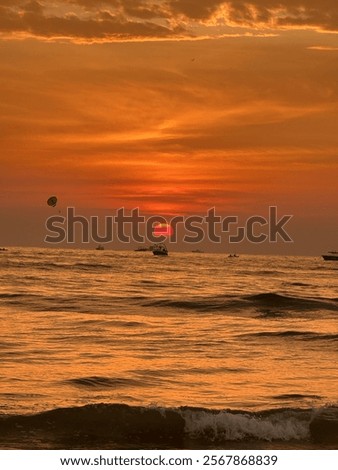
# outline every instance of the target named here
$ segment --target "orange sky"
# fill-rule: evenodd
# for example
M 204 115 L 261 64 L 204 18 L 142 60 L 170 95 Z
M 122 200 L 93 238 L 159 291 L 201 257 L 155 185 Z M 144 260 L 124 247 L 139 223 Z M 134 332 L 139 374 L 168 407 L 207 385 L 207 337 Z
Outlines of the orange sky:
M 0 143 L 1 147 L 0 210 L 4 243 L 15 242 L 20 223 L 4 222 L 13 211 L 40 208 L 43 212 L 46 196 L 56 193 L 64 204 L 89 209 L 113 209 L 123 206 L 161 214 L 184 214 L 201 213 L 214 206 L 222 213 L 260 214 L 270 205 L 278 205 L 283 212 L 307 219 L 308 227 L 324 224 L 329 230 L 323 236 L 323 247 L 337 239 L 338 63 L 338 8 L 335 0 L 267 1 L 178 0 L 94 0 L 44 1 L 0 0 Z M 36 237 L 28 238 L 28 243 L 37 244 Z M 306 244 L 311 252 L 314 242 Z

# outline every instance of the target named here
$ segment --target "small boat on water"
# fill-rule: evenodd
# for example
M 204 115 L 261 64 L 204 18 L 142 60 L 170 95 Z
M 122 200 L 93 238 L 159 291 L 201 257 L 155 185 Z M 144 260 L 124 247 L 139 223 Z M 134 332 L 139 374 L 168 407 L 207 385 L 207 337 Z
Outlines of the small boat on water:
M 142 246 L 137 248 L 133 251 L 138 252 L 145 252 L 150 251 L 150 248 L 144 246 L 143 248 Z
M 329 254 L 322 255 L 323 259 L 327 261 L 338 261 L 338 252 L 336 251 L 331 251 L 327 253 Z
M 201 250 L 197 249 L 196 250 L 192 250 L 192 253 L 205 253 Z
M 0 248 L 0 252 L 5 252 L 9 250 L 6 248 Z
M 104 246 L 102 245 L 98 245 L 96 248 L 96 250 L 102 251 L 103 249 L 104 251 Z
M 235 254 L 229 254 L 228 257 L 231 258 L 239 258 L 239 255 Z
M 159 256 L 167 256 L 168 254 L 168 250 L 164 243 L 159 243 L 161 244 L 156 244 L 152 246 L 152 251 L 154 255 Z

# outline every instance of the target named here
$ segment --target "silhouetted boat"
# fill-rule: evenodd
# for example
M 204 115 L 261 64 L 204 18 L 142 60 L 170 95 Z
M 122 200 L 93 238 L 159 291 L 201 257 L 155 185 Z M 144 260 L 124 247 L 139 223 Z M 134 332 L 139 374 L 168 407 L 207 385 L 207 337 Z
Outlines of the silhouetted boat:
M 338 252 L 336 251 L 331 251 L 327 253 L 329 254 L 323 255 L 322 254 L 323 259 L 327 261 L 338 261 Z
M 231 258 L 239 258 L 239 255 L 235 254 L 229 254 L 228 257 Z
M 5 252 L 9 250 L 6 248 L 0 248 L 0 251 L 3 252 Z
M 139 247 L 133 251 L 140 252 L 146 252 L 151 250 L 147 247 Z
M 192 253 L 205 253 L 201 250 L 197 249 L 196 250 L 192 250 Z
M 162 243 L 158 244 L 153 245 L 152 250 L 153 254 L 157 256 L 166 256 L 168 255 L 168 251 L 166 245 Z
M 96 248 L 96 250 L 100 250 L 100 251 L 104 250 L 104 246 L 102 245 L 98 245 Z

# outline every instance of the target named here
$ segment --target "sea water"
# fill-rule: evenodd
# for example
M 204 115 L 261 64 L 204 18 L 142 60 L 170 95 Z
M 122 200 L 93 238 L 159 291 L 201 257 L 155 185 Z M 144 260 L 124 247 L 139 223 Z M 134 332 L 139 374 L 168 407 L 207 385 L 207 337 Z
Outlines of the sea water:
M 338 364 L 338 263 L 324 261 L 319 257 L 243 256 L 231 259 L 225 254 L 191 253 L 170 253 L 168 257 L 156 257 L 150 252 L 125 252 L 60 249 L 12 248 L 0 254 L 0 365 L 0 444 L 2 448 L 111 448 L 250 447 L 303 448 L 335 446 L 337 441 Z

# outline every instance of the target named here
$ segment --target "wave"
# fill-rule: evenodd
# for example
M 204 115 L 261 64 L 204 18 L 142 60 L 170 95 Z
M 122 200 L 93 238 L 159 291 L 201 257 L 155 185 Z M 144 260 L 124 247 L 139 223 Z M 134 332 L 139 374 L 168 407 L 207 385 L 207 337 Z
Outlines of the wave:
M 238 296 L 221 296 L 209 298 L 202 298 L 191 300 L 183 300 L 159 299 L 143 302 L 142 306 L 155 307 L 163 307 L 179 309 L 197 310 L 206 312 L 218 310 L 218 311 L 237 310 L 252 308 L 256 310 L 277 309 L 281 311 L 304 311 L 329 310 L 338 311 L 338 303 L 336 299 L 291 297 L 275 293 L 259 293 L 261 294 Z
M 295 400 L 312 399 L 319 399 L 324 398 L 318 395 L 298 394 L 297 394 L 291 393 L 293 394 L 288 394 L 276 395 L 272 397 L 273 399 L 284 400 L 291 400 L 289 399 Z
M 0 299 L 9 299 L 14 298 L 23 297 L 27 294 L 11 293 L 1 293 L 0 295 Z
M 121 293 L 114 292 L 110 293 L 90 295 L 84 292 L 82 296 L 76 296 L 65 293 L 63 298 L 57 295 L 50 297 L 37 293 L 29 292 L 25 293 L 15 292 L 0 292 L 0 299 L 10 305 L 21 304 L 30 309 L 41 311 L 62 311 L 77 310 L 81 312 L 90 312 L 94 309 L 105 309 L 110 306 L 112 301 L 132 306 L 149 308 L 179 310 L 206 313 L 215 313 L 253 315 L 263 319 L 274 318 L 291 315 L 303 314 L 307 312 L 330 311 L 338 312 L 338 299 L 294 297 L 273 293 L 262 293 L 251 295 L 220 295 L 216 296 L 178 299 L 172 298 L 152 298 L 148 293 L 128 291 Z M 81 269 L 90 270 L 90 264 L 81 264 Z M 107 269 L 111 266 L 101 264 L 100 268 Z
M 75 269 L 80 270 L 90 270 L 109 269 L 113 269 L 113 265 L 104 263 L 76 262 L 73 263 L 69 262 L 58 262 L 46 260 L 42 262 L 43 261 L 39 261 L 33 260 L 31 262 L 27 262 L 21 261 L 20 262 L 12 261 L 10 267 L 17 268 L 29 268 L 41 270 L 53 270 L 57 271 L 62 270 L 71 270 Z
M 272 331 L 260 332 L 245 334 L 238 335 L 238 337 L 273 337 L 292 338 L 296 338 L 307 341 L 313 341 L 317 340 L 328 341 L 338 341 L 338 334 L 330 334 L 318 333 L 311 331 L 303 331 L 289 330 L 287 331 Z
M 262 415 L 253 413 L 220 411 L 212 413 L 206 410 L 188 410 L 182 414 L 185 420 L 185 431 L 193 438 L 210 440 L 214 442 L 227 441 L 247 440 L 249 439 L 270 441 L 275 440 L 287 441 L 294 440 L 304 440 L 310 438 L 308 418 L 308 413 L 291 410 L 284 410 L 280 412 L 271 412 L 270 414 Z
M 98 389 L 107 388 L 113 388 L 136 387 L 146 387 L 151 385 L 144 380 L 140 380 L 121 378 L 113 378 L 105 377 L 94 376 L 90 377 L 85 377 L 70 379 L 63 382 L 80 387 L 95 388 L 100 388 Z
M 287 282 L 289 283 L 284 283 L 285 285 L 289 285 L 301 287 L 307 287 L 311 286 L 311 284 L 300 282 Z
M 55 268 L 62 269 L 66 269 L 73 270 L 71 269 L 84 270 L 88 270 L 107 269 L 111 269 L 114 267 L 113 266 L 109 264 L 99 263 L 88 263 L 84 262 L 70 263 L 57 263 L 53 262 L 55 263 L 44 263 L 42 264 L 38 263 L 37 266 L 42 268 L 51 269 Z
M 224 445 L 228 442 L 260 441 L 264 442 L 281 441 L 303 441 L 327 443 L 338 443 L 338 408 L 333 406 L 319 409 L 282 409 L 251 412 L 236 410 L 215 410 L 188 407 L 174 408 L 146 407 L 129 406 L 124 404 L 96 404 L 77 407 L 55 409 L 33 415 L 0 416 L 0 431 L 2 435 L 10 437 L 18 433 L 42 434 L 76 445 L 76 440 L 80 442 L 88 441 L 88 435 L 97 442 L 109 442 L 118 445 L 129 445 L 129 448 L 142 448 L 143 444 L 151 442 L 153 447 L 164 446 L 194 446 L 193 442 L 197 442 L 200 447 L 209 448 L 214 445 Z
M 95 268 L 104 269 L 111 269 L 114 267 L 110 264 L 98 263 L 76 263 L 70 266 L 72 269 L 73 267 L 85 270 L 92 269 L 97 269 Z
M 287 296 L 275 293 L 260 293 L 262 294 L 251 295 L 246 297 L 248 301 L 261 306 L 269 306 L 276 307 L 293 310 L 315 310 L 320 309 L 333 310 L 338 311 L 338 306 L 337 302 L 333 299 L 328 299 L 320 298 L 316 299 L 310 298 L 295 297 Z

